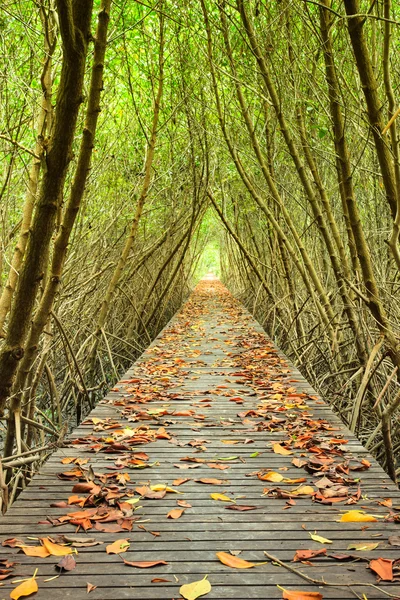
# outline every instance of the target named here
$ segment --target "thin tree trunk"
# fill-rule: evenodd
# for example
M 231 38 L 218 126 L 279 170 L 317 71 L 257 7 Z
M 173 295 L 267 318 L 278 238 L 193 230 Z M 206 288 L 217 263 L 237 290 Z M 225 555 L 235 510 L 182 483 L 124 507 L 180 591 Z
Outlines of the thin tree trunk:
M 8 277 L 0 298 L 0 338 L 5 338 L 4 326 L 6 318 L 9 312 L 28 240 L 39 181 L 41 166 L 45 151 L 45 140 L 47 133 L 51 131 L 51 124 L 52 106 L 51 102 L 52 86 L 52 59 L 56 44 L 56 26 L 51 11 L 46 15 L 43 5 L 39 8 L 44 31 L 44 42 L 45 58 L 41 76 L 42 93 L 41 104 L 36 127 L 36 143 L 33 152 L 35 156 L 32 161 L 28 176 L 27 188 L 24 205 L 21 225 L 18 239 L 11 262 Z
M 59 85 L 57 94 L 56 113 L 54 121 L 54 132 L 48 144 L 46 155 L 46 167 L 40 193 L 32 223 L 31 231 L 11 311 L 7 335 L 0 356 L 0 415 L 3 414 L 6 403 L 19 362 L 24 354 L 24 346 L 39 286 L 42 279 L 45 266 L 45 259 L 53 234 L 59 200 L 61 196 L 69 163 L 72 157 L 72 149 L 79 109 L 82 102 L 82 96 L 87 50 L 90 37 L 90 25 L 92 10 L 92 0 L 84 0 L 72 3 L 71 0 L 58 0 L 57 5 L 63 48 L 63 59 Z

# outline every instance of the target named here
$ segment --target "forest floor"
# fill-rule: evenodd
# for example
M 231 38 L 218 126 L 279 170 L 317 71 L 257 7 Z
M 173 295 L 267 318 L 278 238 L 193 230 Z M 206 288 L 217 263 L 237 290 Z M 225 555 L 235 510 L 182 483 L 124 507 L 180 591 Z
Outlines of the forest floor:
M 1 521 L 0 597 L 18 598 L 21 592 L 37 592 L 35 597 L 58 600 L 89 598 L 102 600 L 196 598 L 202 594 L 211 599 L 280 598 L 307 600 L 313 598 L 370 599 L 400 596 L 400 535 L 400 492 L 386 474 L 274 345 L 250 315 L 216 279 L 202 280 L 184 307 L 122 379 L 46 463 Z

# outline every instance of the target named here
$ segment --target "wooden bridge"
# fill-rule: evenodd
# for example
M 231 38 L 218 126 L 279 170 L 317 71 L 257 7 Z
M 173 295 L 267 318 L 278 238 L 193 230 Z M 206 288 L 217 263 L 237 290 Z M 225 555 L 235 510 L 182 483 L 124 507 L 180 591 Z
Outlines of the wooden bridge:
M 400 492 L 358 441 L 273 344 L 249 314 L 217 280 L 201 281 L 186 305 L 62 447 L 54 453 L 1 521 L 1 558 L 13 561 L 12 577 L 1 581 L 0 598 L 6 598 L 25 579 L 34 576 L 38 589 L 33 598 L 59 600 L 91 598 L 102 600 L 139 599 L 179 599 L 181 586 L 202 580 L 206 575 L 211 588 L 204 597 L 212 599 L 285 598 L 302 600 L 312 598 L 399 598 L 400 517 Z

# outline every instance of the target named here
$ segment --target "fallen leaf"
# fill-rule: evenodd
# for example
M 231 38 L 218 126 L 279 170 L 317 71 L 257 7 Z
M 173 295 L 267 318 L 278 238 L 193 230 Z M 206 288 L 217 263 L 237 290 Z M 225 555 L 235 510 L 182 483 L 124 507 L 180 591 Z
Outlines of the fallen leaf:
M 216 553 L 217 558 L 224 564 L 229 567 L 234 568 L 245 569 L 254 567 L 259 565 L 266 564 L 265 562 L 257 563 L 252 563 L 228 553 L 222 552 L 218 552 L 220 553 Z
M 364 513 L 364 511 L 356 510 L 352 510 L 347 512 L 342 515 L 338 522 L 377 522 L 377 520 L 374 516 Z
M 222 485 L 227 483 L 226 481 L 218 479 L 212 478 L 203 478 L 195 480 L 195 482 L 204 484 L 217 485 Z
M 234 500 L 223 494 L 219 493 L 211 493 L 210 496 L 213 500 L 227 502 L 235 502 Z
M 327 549 L 323 548 L 319 550 L 297 550 L 295 555 L 293 559 L 294 562 L 306 560 L 310 560 L 318 556 L 325 556 L 326 554 L 326 550 Z
M 347 548 L 348 550 L 365 551 L 372 551 L 376 549 L 379 545 L 379 541 L 378 543 L 370 543 L 363 542 L 359 543 L 355 543 L 349 544 Z
M 282 455 L 289 455 L 293 454 L 293 452 L 287 449 L 280 444 L 278 443 L 276 443 L 272 445 L 274 453 Z
M 192 505 L 186 501 L 184 500 L 177 500 L 177 504 L 181 507 L 186 508 L 192 508 Z
M 181 494 L 184 492 L 180 492 L 166 485 L 162 484 L 158 484 L 150 486 L 150 489 L 155 492 L 161 492 L 166 491 L 164 492 L 171 493 Z
M 270 472 L 263 474 L 258 474 L 258 478 L 261 480 L 265 481 L 269 481 L 277 483 L 282 482 L 284 478 L 281 474 L 276 472 L 270 471 Z
M 35 576 L 31 577 L 33 578 L 28 579 L 23 582 L 13 590 L 11 592 L 9 597 L 13 600 L 17 600 L 21 597 L 30 595 L 38 591 L 38 585 L 36 581 Z
M 381 580 L 386 581 L 393 581 L 393 560 L 386 559 L 382 558 L 378 558 L 370 561 L 369 564 L 369 568 L 376 573 Z
M 69 546 L 64 546 L 51 542 L 49 538 L 42 538 L 41 540 L 45 549 L 46 549 L 49 554 L 56 556 L 63 556 L 75 553 L 75 550 Z
M 120 539 L 107 546 L 106 549 L 107 554 L 118 554 L 123 553 L 127 551 L 130 545 L 129 540 L 127 539 Z
M 60 569 L 61 570 L 69 571 L 73 570 L 76 566 L 76 562 L 73 556 L 69 555 L 67 555 L 62 558 L 61 559 L 55 567 Z
M 88 594 L 93 591 L 97 588 L 97 586 L 90 583 L 87 583 L 87 594 Z
M 302 460 L 298 458 L 294 458 L 292 461 L 292 463 L 295 467 L 300 468 L 306 465 L 307 463 L 307 461 L 306 460 Z
M 139 568 L 149 568 L 154 567 L 160 565 L 165 565 L 169 564 L 167 562 L 162 560 L 156 561 L 128 561 L 124 559 L 124 563 L 129 566 Z
M 21 549 L 27 556 L 45 558 L 49 556 L 50 556 L 50 552 L 43 546 L 22 546 Z
M 151 580 L 151 583 L 158 583 L 171 582 L 171 580 L 160 578 L 155 578 Z
M 187 584 L 181 586 L 179 591 L 181 595 L 187 600 L 195 600 L 201 596 L 205 595 L 211 591 L 211 585 L 207 578 L 207 574 L 202 580 L 197 581 Z
M 191 478 L 182 478 L 180 479 L 176 479 L 173 481 L 173 485 L 178 486 L 179 486 L 191 480 L 189 479 Z
M 315 489 L 311 486 L 306 486 L 301 486 L 298 488 L 290 492 L 293 495 L 314 495 L 315 493 Z
M 323 595 L 318 592 L 311 592 L 291 590 L 291 591 L 280 588 L 283 592 L 282 598 L 285 600 L 323 600 Z
M 394 536 L 389 536 L 388 541 L 389 544 L 395 546 L 400 546 L 400 536 L 392 535 Z
M 309 532 L 310 537 L 315 541 L 324 544 L 329 544 L 333 543 L 332 541 L 328 539 L 318 535 L 315 531 L 313 535 L 313 533 Z
M 5 540 L 4 540 L 1 545 L 4 547 L 9 547 L 13 548 L 15 547 L 24 546 L 24 542 L 23 541 L 16 538 L 9 538 Z
M 167 514 L 167 518 L 174 519 L 179 519 L 185 511 L 184 509 L 175 509 L 177 508 L 173 509 Z
M 233 510 L 241 512 L 247 511 L 254 510 L 258 508 L 257 506 L 250 506 L 234 504 L 235 505 L 232 505 L 224 507 L 226 509 Z

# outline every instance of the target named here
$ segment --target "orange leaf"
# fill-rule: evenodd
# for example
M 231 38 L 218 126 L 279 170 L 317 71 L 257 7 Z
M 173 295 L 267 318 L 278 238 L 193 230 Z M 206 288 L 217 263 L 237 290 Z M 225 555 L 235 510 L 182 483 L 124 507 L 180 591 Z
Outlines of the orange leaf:
M 167 518 L 174 519 L 179 519 L 185 511 L 182 509 L 173 509 L 167 514 Z
M 50 556 L 50 552 L 43 546 L 22 546 L 21 548 L 23 551 L 27 556 L 45 558 L 49 556 Z
M 162 560 L 156 561 L 128 561 L 124 559 L 124 563 L 129 566 L 140 568 L 149 568 L 160 565 L 165 565 L 169 564 L 167 562 Z
M 97 588 L 97 586 L 90 583 L 87 583 L 87 594 L 88 594 L 93 591 Z
M 255 563 L 252 563 L 232 555 L 228 553 L 222 552 L 218 552 L 220 553 L 216 553 L 217 558 L 224 564 L 232 568 L 237 568 L 241 569 L 250 568 L 257 566 Z
M 130 544 L 128 539 L 120 539 L 107 546 L 106 549 L 107 554 L 119 554 L 127 551 L 129 547 Z
M 326 548 L 323 548 L 319 550 L 297 550 L 295 555 L 293 559 L 294 562 L 306 560 L 310 560 L 315 557 L 323 555 L 325 556 L 327 551 L 326 552 Z
M 74 553 L 74 549 L 68 546 L 64 546 L 51 542 L 49 538 L 42 538 L 42 542 L 44 547 L 49 554 L 56 556 L 63 556 L 68 555 Z
M 298 591 L 294 590 L 290 591 L 288 590 L 284 590 L 281 588 L 283 590 L 283 594 L 282 598 L 286 600 L 323 600 L 323 595 L 318 592 L 314 592 Z
M 179 486 L 187 482 L 188 481 L 190 481 L 190 478 L 183 478 L 179 479 L 176 479 L 174 480 L 172 485 L 177 486 Z
M 258 478 L 261 480 L 265 481 L 269 481 L 277 483 L 281 482 L 284 478 L 281 474 L 276 472 L 270 471 L 270 472 L 263 474 L 258 473 Z
M 289 455 L 293 454 L 293 452 L 287 449 L 280 444 L 279 443 L 275 443 L 274 445 L 273 443 L 273 452 L 281 455 Z
M 371 560 L 369 564 L 369 568 L 375 572 L 379 577 L 381 579 L 385 581 L 393 581 L 393 560 L 386 559 L 382 558 Z
M 38 585 L 34 576 L 22 583 L 13 590 L 12 590 L 10 594 L 10 599 L 17 600 L 21 597 L 30 595 L 38 591 Z
M 378 519 L 371 515 L 359 510 L 351 510 L 342 515 L 339 522 L 377 522 Z

